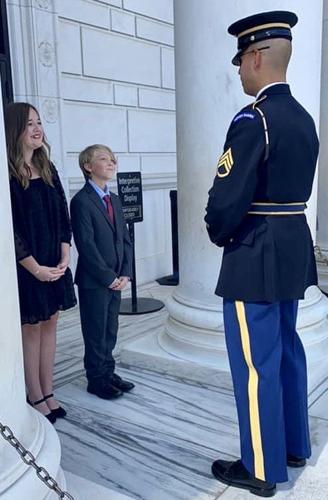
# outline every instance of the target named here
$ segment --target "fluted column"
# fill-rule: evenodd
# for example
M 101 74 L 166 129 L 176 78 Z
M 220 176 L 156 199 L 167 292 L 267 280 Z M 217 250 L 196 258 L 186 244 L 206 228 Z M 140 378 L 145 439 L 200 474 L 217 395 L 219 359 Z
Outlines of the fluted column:
M 56 478 L 61 477 L 60 462 L 60 447 L 58 437 L 52 425 L 38 412 L 34 410 L 26 404 L 21 335 L 15 260 L 7 166 L 3 121 L 2 104 L 0 98 L 0 182 L 1 186 L 0 209 L 0 226 L 1 230 L 0 249 L 0 316 L 1 320 L 0 329 L 0 422 L 10 427 L 13 432 L 25 448 L 29 449 L 37 459 L 38 464 L 44 466 Z M 48 500 L 58 498 L 54 493 L 50 493 L 46 487 L 36 476 L 34 469 L 25 465 L 15 450 L 0 436 L 0 496 L 2 500 Z
M 224 104 L 230 101 L 237 111 L 238 105 L 238 90 L 226 57 L 230 40 L 224 36 L 228 19 L 228 12 L 224 12 L 220 2 L 206 0 L 200 4 L 197 0 L 178 0 L 174 4 L 175 26 L 176 102 L 177 110 L 178 205 L 179 209 L 179 264 L 180 284 L 166 305 L 170 315 L 165 327 L 165 331 L 159 336 L 159 344 L 168 353 L 188 361 L 214 364 L 223 371 L 227 371 L 228 367 L 223 336 L 223 325 L 222 306 L 217 297 L 213 295 L 221 257 L 221 251 L 209 244 L 204 218 L 208 190 L 215 173 L 216 161 L 221 149 L 227 127 L 232 115 L 231 106 Z M 230 49 L 232 55 L 232 43 Z
M 227 25 L 239 18 L 265 10 L 287 9 L 296 10 L 293 1 L 227 1 L 205 0 L 200 4 L 198 0 L 177 0 L 175 4 L 176 81 L 179 225 L 180 285 L 168 302 L 169 317 L 164 330 L 159 336 L 159 344 L 170 355 L 205 366 L 216 367 L 223 375 L 228 369 L 223 332 L 222 301 L 213 295 L 222 255 L 221 251 L 209 243 L 203 220 L 208 190 L 212 183 L 218 156 L 220 156 L 227 128 L 234 115 L 250 98 L 243 96 L 237 70 L 230 65 L 230 60 L 236 49 L 236 41 L 226 34 Z M 297 10 L 300 20 L 294 31 L 294 54 L 289 73 L 289 80 L 294 94 L 310 112 L 318 125 L 320 110 L 321 34 L 322 18 L 322 1 L 310 5 L 306 0 L 297 2 Z M 318 365 L 321 350 L 328 347 L 327 301 L 317 287 L 311 287 L 307 292 L 306 299 L 300 303 L 299 330 L 307 349 L 310 372 L 310 387 L 314 386 L 321 375 Z M 307 215 L 313 236 L 315 236 L 316 220 L 317 180 L 315 181 Z M 308 62 L 304 72 L 304 60 Z
M 328 294 L 328 167 L 328 143 L 326 139 L 328 132 L 328 95 L 327 91 L 328 85 L 328 0 L 324 0 L 323 19 L 322 63 L 321 90 L 321 105 L 320 128 L 321 143 L 320 147 L 319 170 L 318 201 L 318 221 L 317 242 L 322 254 L 317 256 L 317 261 L 319 277 L 319 286 Z

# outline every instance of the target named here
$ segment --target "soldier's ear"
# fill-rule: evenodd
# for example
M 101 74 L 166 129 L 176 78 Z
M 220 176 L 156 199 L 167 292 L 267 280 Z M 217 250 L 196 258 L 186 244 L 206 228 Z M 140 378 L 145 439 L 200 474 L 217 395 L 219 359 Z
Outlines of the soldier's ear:
M 258 70 L 261 66 L 263 61 L 263 55 L 261 51 L 256 50 L 254 53 L 253 61 L 253 65 L 254 69 Z

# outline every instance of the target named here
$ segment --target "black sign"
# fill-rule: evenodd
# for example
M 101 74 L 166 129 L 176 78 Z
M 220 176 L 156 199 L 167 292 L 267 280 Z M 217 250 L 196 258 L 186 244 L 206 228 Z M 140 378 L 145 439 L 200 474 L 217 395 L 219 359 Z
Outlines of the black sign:
M 122 173 L 117 173 L 117 180 L 118 192 L 122 205 L 124 218 L 127 223 L 141 222 L 143 219 L 142 191 L 141 172 L 124 172 Z

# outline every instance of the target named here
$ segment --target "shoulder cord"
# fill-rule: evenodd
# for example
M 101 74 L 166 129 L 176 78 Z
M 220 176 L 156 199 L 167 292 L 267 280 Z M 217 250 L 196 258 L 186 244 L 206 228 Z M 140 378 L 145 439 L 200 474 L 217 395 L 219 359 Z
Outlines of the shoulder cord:
M 264 114 L 262 110 L 256 106 L 261 102 L 263 101 L 268 97 L 265 95 L 260 99 L 254 102 L 252 106 L 253 109 L 257 110 L 260 115 L 262 119 L 264 129 L 265 139 L 265 152 L 264 161 L 268 160 L 269 154 L 269 136 L 267 122 Z

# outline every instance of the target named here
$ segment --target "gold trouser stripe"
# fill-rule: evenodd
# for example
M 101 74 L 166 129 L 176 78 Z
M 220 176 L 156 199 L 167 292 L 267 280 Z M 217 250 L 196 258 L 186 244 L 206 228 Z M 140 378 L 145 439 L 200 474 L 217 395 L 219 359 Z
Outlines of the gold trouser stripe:
M 269 24 L 265 24 L 254 27 L 246 30 L 238 34 L 237 37 L 239 38 L 250 33 L 257 32 L 255 31 L 263 30 L 269 28 L 285 28 L 290 29 L 290 25 L 286 23 L 267 23 Z
M 235 304 L 240 329 L 242 346 L 244 357 L 247 364 L 249 373 L 248 386 L 249 410 L 250 422 L 251 438 L 254 456 L 254 463 L 255 477 L 261 480 L 265 481 L 264 463 L 259 413 L 258 394 L 258 374 L 253 364 L 250 345 L 250 341 L 244 303 L 240 301 L 236 301 Z

